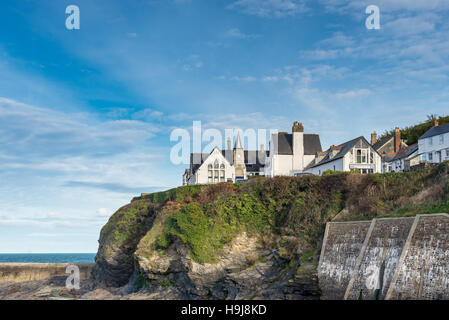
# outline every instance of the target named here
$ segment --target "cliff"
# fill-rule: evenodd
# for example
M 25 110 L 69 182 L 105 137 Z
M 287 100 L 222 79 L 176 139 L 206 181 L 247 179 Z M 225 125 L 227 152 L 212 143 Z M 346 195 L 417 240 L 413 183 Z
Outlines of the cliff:
M 343 173 L 324 176 L 278 177 L 271 179 L 257 179 L 245 184 L 223 184 L 207 186 L 182 187 L 133 199 L 131 203 L 117 211 L 101 231 L 100 246 L 91 278 L 98 284 L 118 287 L 126 285 L 132 291 L 145 291 L 154 298 L 203 299 L 317 299 L 332 288 L 332 278 L 328 283 L 318 280 L 318 262 L 326 224 L 331 221 L 367 221 L 354 233 L 355 237 L 344 240 L 334 236 L 335 242 L 342 241 L 342 249 L 352 254 L 335 258 L 339 269 L 339 263 L 347 264 L 344 279 L 348 284 L 352 276 L 351 270 L 362 263 L 359 258 L 363 243 L 373 218 L 407 217 L 418 214 L 448 212 L 449 202 L 448 164 L 442 164 L 436 167 L 415 172 L 366 175 Z M 399 244 L 408 227 L 404 224 L 404 229 L 397 240 Z M 374 231 L 382 234 L 384 228 Z

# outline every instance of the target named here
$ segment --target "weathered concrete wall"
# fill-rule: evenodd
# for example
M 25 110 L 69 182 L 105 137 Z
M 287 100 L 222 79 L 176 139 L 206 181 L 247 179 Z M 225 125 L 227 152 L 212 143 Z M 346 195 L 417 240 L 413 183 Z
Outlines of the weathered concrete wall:
M 346 290 L 345 299 L 355 300 L 361 298 L 364 300 L 384 299 L 390 284 L 414 220 L 413 218 L 373 219 L 371 233 L 367 235 L 367 240 L 366 244 L 362 249 L 352 277 Z
M 65 273 L 67 266 L 72 264 L 40 263 L 0 263 L 0 282 L 17 282 L 34 281 L 53 278 L 56 277 L 67 277 L 70 275 Z M 80 268 L 80 280 L 85 280 L 89 278 L 94 264 L 74 264 Z
M 375 219 L 371 222 L 367 221 L 339 223 L 328 223 L 323 243 L 318 271 L 320 287 L 323 293 L 323 299 L 387 299 L 449 299 L 449 214 L 437 214 L 435 215 L 422 215 L 410 218 Z
M 405 246 L 397 269 L 387 295 L 386 299 L 416 299 L 433 300 L 440 299 L 449 300 L 449 215 L 446 214 L 442 215 L 436 215 L 418 216 L 416 222 L 416 228 L 409 238 L 408 242 Z
M 352 272 L 356 264 L 357 259 L 361 250 L 365 236 L 370 226 L 371 221 L 345 222 L 328 223 L 326 227 L 325 237 L 323 243 L 318 270 L 320 287 L 322 291 L 322 299 L 329 299 L 336 300 L 343 299 L 346 288 L 350 280 Z

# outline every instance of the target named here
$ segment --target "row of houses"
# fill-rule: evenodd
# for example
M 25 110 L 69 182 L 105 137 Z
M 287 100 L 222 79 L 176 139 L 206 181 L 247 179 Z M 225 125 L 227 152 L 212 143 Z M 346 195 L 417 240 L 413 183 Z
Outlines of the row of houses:
M 363 174 L 375 173 L 408 171 L 425 163 L 439 163 L 449 159 L 449 124 L 441 125 L 435 120 L 432 128 L 419 138 L 417 144 L 409 146 L 401 138 L 401 131 L 397 127 L 393 136 L 382 140 L 377 140 L 376 132 L 372 133 L 370 142 L 362 136 L 340 144 L 331 146 L 323 152 L 319 135 L 304 133 L 304 126 L 297 121 L 293 124 L 292 133 L 282 132 L 271 135 L 268 150 L 262 144 L 259 150 L 244 150 L 240 136 L 236 136 L 234 147 L 228 138 L 226 150 L 220 150 L 217 146 L 209 153 L 192 153 L 190 157 L 190 165 L 183 174 L 183 185 L 210 184 L 225 182 L 237 182 L 244 181 L 254 176 L 295 176 L 305 174 L 321 175 L 328 170 L 335 171 L 357 171 Z

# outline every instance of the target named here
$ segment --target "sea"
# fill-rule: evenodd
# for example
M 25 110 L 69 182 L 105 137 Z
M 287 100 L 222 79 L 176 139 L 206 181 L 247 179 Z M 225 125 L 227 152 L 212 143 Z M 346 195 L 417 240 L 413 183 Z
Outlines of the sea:
M 0 263 L 94 263 L 95 253 L 36 253 L 30 254 L 26 253 L 14 254 L 4 254 L 0 253 Z

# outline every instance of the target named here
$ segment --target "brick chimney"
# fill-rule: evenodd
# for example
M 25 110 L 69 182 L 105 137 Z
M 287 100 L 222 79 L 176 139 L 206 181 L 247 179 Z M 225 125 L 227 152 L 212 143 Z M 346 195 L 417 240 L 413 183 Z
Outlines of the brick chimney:
M 399 152 L 401 145 L 401 135 L 400 130 L 397 126 L 395 129 L 394 140 L 394 151 L 395 153 Z
M 371 135 L 371 145 L 374 145 L 377 141 L 377 134 L 375 130 Z
M 436 119 L 433 120 L 433 125 L 434 127 L 438 127 L 439 125 L 439 121 Z

